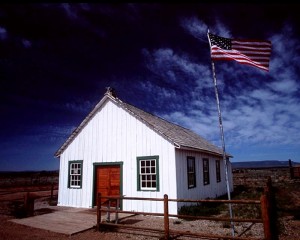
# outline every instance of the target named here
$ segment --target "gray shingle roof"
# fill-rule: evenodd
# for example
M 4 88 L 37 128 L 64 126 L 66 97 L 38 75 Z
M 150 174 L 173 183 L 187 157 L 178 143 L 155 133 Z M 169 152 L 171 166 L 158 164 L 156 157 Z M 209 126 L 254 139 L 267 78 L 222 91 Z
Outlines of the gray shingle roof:
M 134 106 L 124 102 L 108 93 L 107 92 L 101 100 L 90 113 L 83 121 L 73 132 L 64 144 L 60 147 L 54 155 L 58 158 L 61 154 L 73 140 L 81 130 L 85 126 L 107 99 L 110 99 L 125 110 L 146 124 L 155 131 L 161 135 L 166 138 L 171 142 L 178 148 L 189 149 L 197 151 L 207 152 L 213 154 L 222 155 L 222 149 L 216 146 L 190 130 L 170 122 L 152 114 L 144 111 Z M 228 158 L 232 156 L 227 154 Z

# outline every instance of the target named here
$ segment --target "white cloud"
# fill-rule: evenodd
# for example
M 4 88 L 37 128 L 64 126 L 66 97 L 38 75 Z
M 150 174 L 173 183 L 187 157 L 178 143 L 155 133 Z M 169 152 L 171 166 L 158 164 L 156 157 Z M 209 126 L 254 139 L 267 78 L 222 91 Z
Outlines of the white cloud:
M 82 101 L 66 103 L 64 107 L 68 110 L 72 110 L 70 111 L 85 113 L 85 114 L 90 112 L 95 105 L 89 101 L 88 100 Z
M 25 48 L 29 48 L 33 45 L 32 44 L 29 40 L 25 39 L 24 40 L 23 38 L 22 43 Z
M 78 18 L 78 14 L 76 9 L 77 9 L 76 7 L 72 7 L 71 4 L 67 3 L 62 3 L 61 6 L 68 16 L 70 18 L 74 19 Z
M 272 90 L 285 94 L 289 94 L 293 93 L 298 92 L 299 86 L 300 88 L 299 83 L 298 83 L 293 79 L 279 79 L 281 80 L 276 80 L 269 84 L 269 86 Z
M 233 61 L 227 62 L 217 62 L 216 69 L 226 145 L 231 149 L 236 149 L 251 145 L 262 146 L 300 145 L 300 113 L 299 109 L 300 103 L 298 93 L 300 84 L 296 74 L 299 68 L 299 41 L 293 34 L 292 28 L 288 28 L 281 33 L 272 35 L 271 39 L 273 46 L 270 73 L 263 72 L 251 66 L 243 65 Z M 210 64 L 204 65 L 199 64 L 186 54 L 179 54 L 168 47 L 151 52 L 144 49 L 144 55 L 147 59 L 148 68 L 154 73 L 169 83 L 176 83 L 178 87 L 186 90 L 185 94 L 177 95 L 176 91 L 172 91 L 172 85 L 168 89 L 155 87 L 155 83 L 148 82 L 147 88 L 151 84 L 151 88 L 160 98 L 171 97 L 177 100 L 177 108 L 161 114 L 163 118 L 192 130 L 220 146 L 220 134 L 217 109 L 213 86 L 212 73 Z M 194 18 L 185 19 L 180 23 L 191 35 L 201 40 L 206 38 L 207 27 L 200 19 Z M 225 37 L 232 37 L 226 26 L 222 25 L 220 20 L 210 31 Z M 187 86 L 181 82 L 189 83 Z M 287 41 L 289 46 L 287 51 Z
M 176 93 L 174 89 L 169 88 L 165 88 L 158 86 L 152 82 L 150 81 L 141 81 L 140 83 L 140 87 L 145 91 L 152 93 L 155 93 L 155 99 L 159 101 L 165 99 L 175 99 L 176 97 Z
M 207 34 L 208 26 L 201 20 L 196 17 L 192 17 L 190 18 L 185 18 L 181 20 L 181 26 L 193 36 L 198 39 L 206 42 L 208 41 L 207 38 Z
M 7 39 L 8 36 L 7 31 L 4 27 L 0 27 L 0 40 L 3 40 Z
M 232 37 L 231 36 L 231 34 L 227 27 L 224 25 L 222 21 L 218 20 L 217 19 L 216 24 L 212 30 L 213 30 L 212 33 L 213 33 L 220 36 L 228 38 Z
M 211 81 L 207 78 L 210 73 L 208 66 L 200 65 L 198 63 L 194 62 L 186 55 L 180 55 L 176 53 L 170 48 L 161 48 L 163 49 L 158 49 L 151 52 L 145 49 L 142 50 L 147 62 L 147 68 L 157 75 L 162 77 L 163 80 L 170 83 L 175 83 L 184 82 L 192 84 L 197 84 L 197 88 L 200 89 L 206 88 L 212 86 Z

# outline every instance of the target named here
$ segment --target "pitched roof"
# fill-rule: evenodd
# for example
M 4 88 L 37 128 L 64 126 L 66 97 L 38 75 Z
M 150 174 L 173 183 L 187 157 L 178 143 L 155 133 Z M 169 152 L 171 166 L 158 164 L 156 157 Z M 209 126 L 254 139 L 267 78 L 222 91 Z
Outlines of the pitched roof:
M 101 100 L 76 129 L 72 133 L 63 145 L 56 151 L 55 156 L 59 157 L 62 153 L 69 145 L 86 125 L 89 121 L 97 112 L 105 102 L 109 99 L 126 111 L 137 118 L 143 122 L 159 134 L 166 138 L 173 143 L 176 148 L 182 149 L 186 149 L 204 152 L 210 153 L 216 155 L 222 155 L 222 149 L 218 147 L 206 140 L 202 137 L 188 129 L 180 126 L 176 124 L 172 123 L 150 113 L 144 111 L 140 109 L 122 101 L 118 98 L 113 96 L 112 92 L 107 92 Z M 231 155 L 227 154 L 227 157 L 232 157 Z

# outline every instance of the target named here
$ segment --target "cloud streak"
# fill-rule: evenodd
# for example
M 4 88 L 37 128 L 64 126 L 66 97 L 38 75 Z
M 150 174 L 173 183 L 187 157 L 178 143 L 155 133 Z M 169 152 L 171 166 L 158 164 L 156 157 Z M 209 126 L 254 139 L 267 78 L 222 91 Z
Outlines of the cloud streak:
M 271 73 L 267 74 L 256 69 L 231 62 L 218 63 L 217 74 L 219 82 L 224 129 L 226 137 L 226 143 L 230 149 L 237 149 L 248 144 L 273 146 L 290 144 L 295 145 L 300 145 L 299 128 L 300 124 L 299 101 L 297 94 L 300 86 L 297 77 L 295 63 L 290 64 L 289 60 L 298 59 L 299 53 L 299 40 L 293 36 L 293 32 L 290 28 L 286 31 L 272 35 L 273 48 Z M 181 88 L 188 88 L 189 104 L 182 103 L 180 107 L 167 113 L 161 113 L 162 117 L 170 121 L 177 123 L 193 130 L 211 141 L 220 145 L 216 102 L 212 87 L 212 74 L 209 64 L 205 65 L 192 60 L 188 54 L 179 54 L 174 49 L 158 49 L 152 52 L 144 49 L 143 54 L 147 60 L 147 68 L 167 82 Z M 200 20 L 194 17 L 189 19 L 185 19 L 180 23 L 189 33 L 198 39 L 204 39 L 207 26 Z M 154 88 L 155 83 L 147 82 L 148 86 L 152 85 L 149 89 L 159 92 L 163 95 L 174 98 L 179 102 L 183 99 L 183 95 L 161 93 L 165 91 L 171 92 L 172 87 L 167 90 Z M 218 21 L 214 27 L 216 33 L 225 36 L 230 36 L 230 32 Z M 287 37 L 289 41 L 289 49 L 294 49 L 287 54 L 284 41 Z M 246 86 L 244 81 L 252 83 Z M 282 60 L 281 56 L 285 56 Z

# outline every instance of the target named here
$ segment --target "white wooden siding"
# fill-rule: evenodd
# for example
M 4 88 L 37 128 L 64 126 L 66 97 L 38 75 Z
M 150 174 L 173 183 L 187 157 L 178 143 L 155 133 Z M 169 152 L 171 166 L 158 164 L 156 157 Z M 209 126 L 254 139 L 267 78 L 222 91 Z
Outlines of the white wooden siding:
M 123 178 L 121 181 L 123 191 L 123 195 L 129 196 L 162 198 L 165 193 L 171 198 L 177 198 L 176 194 L 175 155 L 174 146 L 164 138 L 159 135 L 146 125 L 112 102 L 108 100 L 76 137 L 60 156 L 60 171 L 58 205 L 62 206 L 83 207 L 92 207 L 93 198 L 94 168 L 93 163 L 116 162 L 123 162 Z M 159 192 L 153 192 L 137 191 L 137 157 L 159 155 L 159 179 L 160 187 Z M 83 160 L 82 189 L 68 189 L 68 162 L 74 160 Z M 163 203 L 154 201 L 127 201 L 123 201 L 123 210 L 161 212 L 163 211 Z M 169 207 L 170 213 L 176 213 L 177 209 L 177 205 L 172 203 Z
M 223 163 L 222 157 L 219 157 L 208 154 L 192 151 L 182 150 L 176 149 L 176 164 L 177 168 L 176 172 L 177 184 L 177 197 L 179 198 L 196 199 L 214 198 L 222 195 L 227 194 L 227 190 L 225 178 L 224 161 Z M 188 189 L 187 166 L 187 156 L 195 157 L 196 186 L 197 187 Z M 204 186 L 203 179 L 203 158 L 209 159 L 209 177 L 210 183 Z M 216 160 L 220 160 L 220 165 L 221 181 L 217 183 L 216 176 Z M 233 191 L 232 177 L 231 162 L 228 165 L 228 171 L 230 190 Z M 186 203 L 179 203 L 178 207 L 179 209 L 182 205 L 186 205 Z

